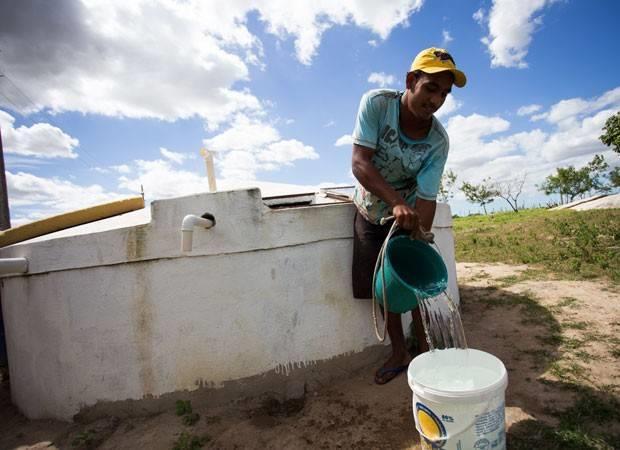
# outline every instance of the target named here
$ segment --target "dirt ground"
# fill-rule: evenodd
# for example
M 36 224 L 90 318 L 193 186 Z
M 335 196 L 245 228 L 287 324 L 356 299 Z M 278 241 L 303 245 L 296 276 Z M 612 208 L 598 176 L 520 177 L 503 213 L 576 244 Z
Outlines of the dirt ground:
M 620 294 L 617 288 L 601 281 L 572 281 L 532 278 L 526 266 L 516 266 L 463 263 L 458 266 L 463 321 L 469 346 L 489 352 L 499 357 L 508 368 L 509 384 L 506 394 L 506 411 L 508 448 L 532 430 L 531 424 L 555 426 L 558 421 L 556 412 L 573 406 L 577 393 L 569 387 L 577 385 L 584 391 L 620 397 L 620 366 L 618 332 L 620 328 Z M 190 438 L 201 438 L 204 449 L 303 449 L 308 448 L 419 449 L 419 441 L 412 417 L 411 394 L 404 374 L 385 386 L 373 384 L 374 367 L 367 367 L 345 379 L 337 381 L 314 392 L 307 392 L 303 398 L 282 403 L 275 399 L 246 400 L 224 407 L 195 410 L 201 416 L 195 425 L 188 426 L 172 411 L 148 417 L 120 419 L 112 417 L 85 424 L 70 424 L 52 421 L 28 421 L 11 406 L 7 381 L 2 383 L 0 391 L 0 449 L 171 449 L 185 439 L 187 445 L 176 448 L 191 449 Z M 615 422 L 608 431 L 619 435 L 620 425 Z

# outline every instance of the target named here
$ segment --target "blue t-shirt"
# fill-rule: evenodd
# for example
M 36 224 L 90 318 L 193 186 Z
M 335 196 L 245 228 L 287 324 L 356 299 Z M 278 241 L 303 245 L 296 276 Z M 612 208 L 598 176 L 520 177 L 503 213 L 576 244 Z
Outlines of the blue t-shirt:
M 411 205 L 415 205 L 416 198 L 432 201 L 436 200 L 445 163 L 448 155 L 449 141 L 447 133 L 437 119 L 433 116 L 431 128 L 424 139 L 412 140 L 400 131 L 399 122 L 401 91 L 380 89 L 369 91 L 362 97 L 353 134 L 353 143 L 375 150 L 372 161 L 386 181 Z M 391 214 L 389 206 L 379 198 L 367 190 L 357 181 L 353 200 L 361 214 L 370 222 L 378 224 L 381 218 Z

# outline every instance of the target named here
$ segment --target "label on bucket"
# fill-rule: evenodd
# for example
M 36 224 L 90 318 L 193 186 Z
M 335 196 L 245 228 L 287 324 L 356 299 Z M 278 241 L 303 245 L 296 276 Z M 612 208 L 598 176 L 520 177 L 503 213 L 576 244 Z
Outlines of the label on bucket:
M 478 404 L 457 405 L 435 404 L 428 402 L 423 403 L 414 399 L 416 427 L 421 435 L 421 447 L 425 450 L 441 449 L 446 450 L 505 450 L 505 419 L 504 412 L 505 408 L 503 397 L 494 401 Z

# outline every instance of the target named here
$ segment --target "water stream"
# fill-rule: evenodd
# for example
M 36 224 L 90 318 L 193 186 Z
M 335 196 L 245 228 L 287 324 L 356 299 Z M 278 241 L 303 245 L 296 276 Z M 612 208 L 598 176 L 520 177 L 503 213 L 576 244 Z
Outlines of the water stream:
M 436 296 L 418 299 L 426 339 L 429 346 L 429 350 L 453 348 L 468 349 L 459 309 L 446 290 Z

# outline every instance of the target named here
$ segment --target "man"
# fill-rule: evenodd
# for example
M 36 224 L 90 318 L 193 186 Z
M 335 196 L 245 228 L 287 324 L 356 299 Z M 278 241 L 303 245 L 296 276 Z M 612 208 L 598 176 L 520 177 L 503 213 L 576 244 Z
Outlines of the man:
M 362 97 L 353 136 L 352 171 L 357 180 L 354 199 L 357 209 L 354 226 L 353 289 L 355 298 L 371 298 L 374 266 L 381 246 L 392 224 L 379 224 L 382 218 L 393 215 L 399 227 L 416 235 L 430 230 L 436 209 L 436 199 L 449 147 L 448 137 L 443 127 L 433 115 L 443 104 L 453 85 L 463 87 L 466 82 L 465 74 L 456 68 L 453 58 L 444 49 L 430 48 L 418 53 L 406 77 L 406 90 L 402 92 L 391 90 L 372 90 Z M 400 314 L 385 312 L 388 316 L 387 328 L 392 348 L 392 355 L 375 374 L 376 384 L 385 384 L 406 369 L 410 359 L 405 342 Z M 428 351 L 419 308 L 412 310 L 413 323 L 420 352 Z

